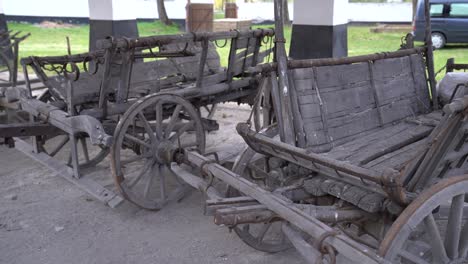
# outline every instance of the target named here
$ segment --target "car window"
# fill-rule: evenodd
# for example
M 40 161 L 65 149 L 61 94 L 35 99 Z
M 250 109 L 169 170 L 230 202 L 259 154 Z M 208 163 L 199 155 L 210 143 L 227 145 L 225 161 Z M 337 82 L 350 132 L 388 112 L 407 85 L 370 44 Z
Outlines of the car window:
M 450 13 L 450 17 L 468 17 L 468 3 L 453 3 L 452 5 L 451 3 Z
M 431 4 L 430 9 L 430 13 L 431 17 L 442 17 L 443 15 L 444 5 L 442 4 Z

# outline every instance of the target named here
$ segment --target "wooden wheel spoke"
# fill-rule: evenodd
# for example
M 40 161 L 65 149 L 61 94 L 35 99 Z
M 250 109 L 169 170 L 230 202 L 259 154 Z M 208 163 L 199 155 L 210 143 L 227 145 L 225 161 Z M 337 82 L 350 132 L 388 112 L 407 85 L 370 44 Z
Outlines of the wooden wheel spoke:
M 399 252 L 400 257 L 406 260 L 408 260 L 416 264 L 430 264 L 430 263 L 418 256 L 410 252 L 405 250 L 401 250 L 400 254 Z
M 148 160 L 145 164 L 142 171 L 141 171 L 139 175 L 134 178 L 128 185 L 129 188 L 131 188 L 135 186 L 140 180 L 143 176 L 147 174 L 148 170 L 153 166 L 154 163 L 152 162 L 154 161 Z
M 468 221 L 465 223 L 460 235 L 459 248 L 460 248 L 459 252 L 459 256 L 464 258 L 468 257 Z
M 169 120 L 169 122 L 166 128 L 165 133 L 165 137 L 166 139 L 169 138 L 171 133 L 174 128 L 174 127 L 178 120 L 180 120 L 179 116 L 180 112 L 182 109 L 183 108 L 182 105 L 177 105 L 175 108 L 173 113 Z
M 149 149 L 151 149 L 151 145 L 141 139 L 138 138 L 134 136 L 129 134 L 125 134 L 125 136 L 124 137 L 129 140 L 142 146 L 144 146 Z
M 263 240 L 267 232 L 270 228 L 272 226 L 272 222 L 268 222 L 270 223 L 265 224 L 262 227 L 257 238 L 257 243 L 261 243 Z
M 151 142 L 157 142 L 155 134 L 150 124 L 142 112 L 140 112 L 139 111 L 138 116 L 142 123 L 146 131 L 150 138 Z
M 155 177 L 155 173 L 160 173 L 159 166 L 157 163 L 153 164 L 151 171 L 151 173 L 148 173 L 146 179 L 147 177 L 147 181 L 146 181 L 143 195 L 145 199 L 148 199 L 148 197 L 152 188 L 153 182 Z
M 162 167 L 159 167 L 158 169 L 159 173 L 160 183 L 160 191 L 161 201 L 163 202 L 165 201 L 167 197 L 166 182 L 166 177 L 165 172 Z
M 460 195 L 456 196 L 452 199 L 452 202 L 447 223 L 447 228 L 445 240 L 445 247 L 447 251 L 447 254 L 450 259 L 456 259 L 458 256 L 459 245 L 460 239 L 460 234 L 462 227 L 464 204 L 465 194 Z
M 72 163 L 72 151 L 70 151 L 68 157 L 67 161 L 67 165 L 70 166 Z
M 69 142 L 70 138 L 71 137 L 67 136 L 62 139 L 62 140 L 57 146 L 54 150 L 49 153 L 50 156 L 53 157 Z
M 159 140 L 162 140 L 163 138 L 163 130 L 162 132 L 163 124 L 163 111 L 162 102 L 157 102 L 155 108 L 156 108 L 155 112 L 156 110 L 156 135 Z
M 80 138 L 79 140 L 81 143 L 84 157 L 86 162 L 89 162 L 90 161 L 88 149 L 86 141 L 86 138 Z
M 148 152 L 149 153 L 143 153 L 145 154 L 138 155 L 127 160 L 125 160 L 121 162 L 121 166 L 124 166 L 131 163 L 139 161 L 143 159 L 152 157 L 152 153 Z
M 186 132 L 195 125 L 194 121 L 191 121 L 183 125 L 178 129 L 176 133 L 169 137 L 169 140 L 173 141 L 171 142 L 176 142 L 180 136 L 184 134 Z
M 424 218 L 424 224 L 429 235 L 434 261 L 438 261 L 438 263 L 446 263 L 449 261 L 446 250 L 442 241 L 438 227 L 436 222 L 432 214 L 430 214 Z

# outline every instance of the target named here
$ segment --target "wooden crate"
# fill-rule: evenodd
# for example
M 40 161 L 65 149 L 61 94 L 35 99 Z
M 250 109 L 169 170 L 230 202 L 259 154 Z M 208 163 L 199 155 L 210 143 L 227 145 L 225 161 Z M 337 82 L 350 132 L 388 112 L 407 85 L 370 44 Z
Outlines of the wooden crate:
M 227 31 L 236 29 L 239 30 L 249 30 L 252 23 L 252 21 L 247 19 L 239 19 L 227 18 L 225 19 L 215 19 L 213 25 L 213 31 Z
M 213 4 L 192 3 L 187 5 L 187 19 L 186 24 L 187 22 L 186 28 L 188 32 L 211 32 L 213 29 Z

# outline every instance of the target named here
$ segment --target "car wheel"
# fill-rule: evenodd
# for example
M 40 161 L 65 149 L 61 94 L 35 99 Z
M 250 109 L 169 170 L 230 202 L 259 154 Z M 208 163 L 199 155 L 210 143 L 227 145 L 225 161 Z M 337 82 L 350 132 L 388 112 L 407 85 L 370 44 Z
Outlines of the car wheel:
M 434 48 L 439 49 L 443 48 L 445 46 L 446 42 L 445 36 L 442 34 L 437 32 L 433 32 L 431 36 L 432 37 L 432 41 Z

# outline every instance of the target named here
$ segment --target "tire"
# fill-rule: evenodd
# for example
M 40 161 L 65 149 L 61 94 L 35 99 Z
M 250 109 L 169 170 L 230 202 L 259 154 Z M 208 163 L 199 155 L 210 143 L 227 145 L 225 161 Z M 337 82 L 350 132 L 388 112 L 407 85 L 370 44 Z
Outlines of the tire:
M 431 35 L 432 39 L 432 42 L 435 49 L 441 49 L 445 46 L 446 42 L 446 40 L 445 36 L 441 33 L 437 32 L 433 32 Z

